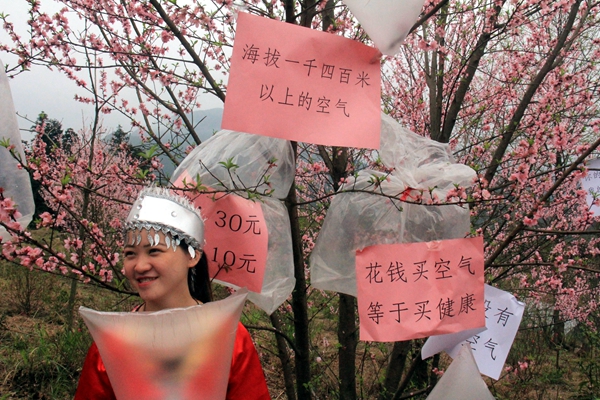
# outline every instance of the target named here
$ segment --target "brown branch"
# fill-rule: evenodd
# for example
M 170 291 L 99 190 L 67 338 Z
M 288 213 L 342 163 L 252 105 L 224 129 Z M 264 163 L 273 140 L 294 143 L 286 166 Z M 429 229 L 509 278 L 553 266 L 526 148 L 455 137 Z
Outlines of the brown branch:
M 448 4 L 449 0 L 442 0 L 433 8 L 426 14 L 423 14 L 411 28 L 408 34 L 412 33 L 414 31 L 423 24 L 445 5 Z
M 569 15 L 568 19 L 551 53 L 538 73 L 528 87 L 504 132 L 501 134 L 502 138 L 492 158 L 491 162 L 486 171 L 485 178 L 486 182 L 491 182 L 495 175 L 498 169 L 502 159 L 527 109 L 539 87 L 547 76 L 555 67 L 555 63 L 568 38 L 577 16 L 581 0 L 577 0 L 572 6 Z
M 410 366 L 407 372 L 398 389 L 394 395 L 393 400 L 397 400 L 401 399 L 404 391 L 408 386 L 417 366 L 423 361 L 421 357 L 421 349 L 418 350 L 415 357 L 412 361 Z
M 477 71 L 478 65 L 485 53 L 485 50 L 492 37 L 492 32 L 491 28 L 495 25 L 505 1 L 503 1 L 494 7 L 495 14 L 491 16 L 489 21 L 490 31 L 486 31 L 485 27 L 475 46 L 473 53 L 469 56 L 467 64 L 465 65 L 466 73 L 464 77 L 460 78 L 460 82 L 444 119 L 443 128 L 439 137 L 431 139 L 444 143 L 448 143 L 456 122 L 464 100 L 470 87 L 470 85 Z M 461 74 L 459 73 L 458 78 Z
M 194 136 L 194 140 L 198 143 L 199 139 L 195 133 L 194 129 L 186 118 L 184 113 L 178 111 L 181 109 L 178 103 L 174 106 L 173 106 L 163 99 L 143 82 L 132 68 L 119 59 L 118 64 L 125 70 L 129 76 L 139 87 L 135 88 L 137 97 L 140 104 L 143 104 L 143 100 L 141 96 L 139 86 L 143 89 L 144 93 L 155 100 L 169 111 L 180 116 L 188 128 L 189 133 Z M 163 152 L 171 161 L 175 165 L 179 165 L 179 162 L 171 152 L 153 132 L 149 121 L 146 115 L 143 113 L 143 118 L 146 125 L 146 131 Z M 110 40 L 104 29 L 100 28 L 101 34 L 106 42 L 110 44 Z M 157 68 L 152 56 L 148 56 L 148 57 Z M 98 21 L 93 21 L 99 28 L 101 25 Z M 139 37 L 139 33 L 132 21 L 132 24 Z M 97 96 L 95 89 L 91 94 Z M 172 93 L 169 88 L 167 92 Z M 128 117 L 131 121 L 134 118 Z
M 258 330 L 271 332 L 279 336 L 284 338 L 294 353 L 297 353 L 297 349 L 294 342 L 293 342 L 291 338 L 282 332 L 274 328 L 262 326 L 248 325 L 244 324 L 244 327 L 250 330 Z
M 591 234 L 596 235 L 600 234 L 600 230 L 580 231 L 569 231 L 549 230 L 529 228 L 523 228 L 524 231 L 528 231 L 533 232 L 554 235 L 586 235 Z
M 173 155 L 158 136 L 156 135 L 152 129 L 152 125 L 149 120 L 148 115 L 142 111 L 142 117 L 144 120 L 146 127 L 146 132 L 152 139 L 160 148 L 163 152 L 175 165 L 179 165 L 179 162 Z M 135 89 L 138 100 L 143 105 L 143 101 L 140 90 L 137 86 Z M 166 103 L 156 95 L 156 99 L 160 104 Z
M 179 115 L 185 125 L 192 136 L 197 145 L 201 144 L 201 140 L 196 133 L 194 127 L 184 111 L 177 97 L 169 85 L 164 85 L 164 87 L 167 92 L 172 100 L 175 107 L 176 111 L 170 110 L 174 112 Z M 156 70 L 160 70 L 159 66 L 156 61 L 155 58 L 151 52 L 146 55 Z M 141 37 L 141 35 L 136 24 L 131 20 L 132 26 L 138 36 Z M 131 78 L 136 79 L 135 75 L 129 74 Z M 169 158 L 173 161 L 173 157 L 168 153 Z M 175 166 L 180 163 L 174 161 Z M 157 95 L 152 97 L 158 97 Z
M 426 393 L 432 389 L 432 387 L 431 385 L 419 390 L 413 391 L 410 392 L 405 395 L 398 397 L 398 400 L 409 399 L 425 393 Z
M 24 232 L 13 229 L 1 221 L 0 226 L 4 228 L 8 232 L 24 241 L 41 249 L 45 252 L 53 256 L 65 266 L 77 271 L 81 272 L 81 276 L 89 278 L 97 285 L 117 293 L 132 295 L 137 295 L 137 293 L 122 290 L 109 284 L 96 276 L 88 273 L 77 266 L 60 255 L 59 252 L 54 250 L 49 246 L 37 240 L 30 236 L 25 236 Z M 4 256 L 0 255 L 0 259 L 4 259 L 16 265 L 22 265 L 7 259 Z M 58 275 L 50 271 L 45 271 L 40 268 L 32 267 L 36 270 L 50 273 Z M 75 280 L 75 277 L 70 277 L 66 277 Z M 60 276 L 65 276 L 61 274 Z
M 511 268 L 523 266 L 527 267 L 532 266 L 554 266 L 554 263 L 548 263 L 516 263 L 496 264 L 491 267 L 509 267 Z M 567 269 L 584 271 L 592 273 L 600 274 L 600 270 L 578 266 L 566 266 Z M 496 277 L 492 282 L 492 283 L 498 280 Z
M 215 93 L 224 103 L 225 99 L 225 95 L 210 73 L 208 69 L 194 50 L 191 45 L 162 7 L 158 0 L 148 0 L 154 7 L 165 22 L 173 34 L 176 36 L 193 60 L 195 65 L 199 68 Z

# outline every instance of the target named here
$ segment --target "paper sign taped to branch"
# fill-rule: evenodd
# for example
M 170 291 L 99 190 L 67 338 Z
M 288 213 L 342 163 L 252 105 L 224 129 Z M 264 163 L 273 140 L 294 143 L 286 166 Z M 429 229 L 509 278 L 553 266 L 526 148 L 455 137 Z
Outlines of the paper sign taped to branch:
M 587 166 L 588 170 L 587 176 L 582 179 L 582 185 L 584 189 L 588 192 L 587 197 L 587 202 L 590 206 L 590 210 L 597 216 L 600 215 L 600 206 L 594 205 L 594 194 L 598 198 L 600 198 L 600 159 L 595 159 L 588 162 L 586 166 Z
M 378 245 L 368 247 L 356 253 L 356 267 L 358 302 L 360 322 L 360 339 L 365 340 L 386 342 L 406 340 L 441 334 L 451 333 L 485 326 L 483 268 L 483 238 L 477 238 L 457 239 L 430 242 Z
M 482 374 L 494 379 L 499 379 L 519 326 L 524 312 L 525 304 L 519 301 L 511 294 L 485 284 L 485 302 L 486 330 L 465 341 L 470 344 L 479 369 Z M 446 352 L 453 358 L 457 356 L 463 341 Z
M 443 351 L 449 351 L 459 343 L 463 343 L 487 329 L 486 327 L 481 327 L 479 328 L 470 329 L 455 333 L 433 336 L 429 337 L 423 346 L 421 352 L 421 356 L 423 360 Z
M 222 122 L 222 128 L 279 138 L 316 144 L 375 149 L 379 147 L 380 123 L 380 63 L 376 60 L 377 50 L 343 37 L 244 13 L 239 13 Z
M 475 332 L 467 331 L 451 334 L 430 337 L 423 347 L 422 352 L 423 360 L 441 351 L 445 351 L 454 358 L 460 350 L 462 344 L 468 343 L 473 351 L 474 356 L 481 373 L 494 379 L 499 379 L 506 359 L 513 342 L 524 312 L 525 303 L 519 302 L 512 294 L 485 284 L 485 299 L 486 329 Z M 472 335 L 464 336 L 470 332 Z

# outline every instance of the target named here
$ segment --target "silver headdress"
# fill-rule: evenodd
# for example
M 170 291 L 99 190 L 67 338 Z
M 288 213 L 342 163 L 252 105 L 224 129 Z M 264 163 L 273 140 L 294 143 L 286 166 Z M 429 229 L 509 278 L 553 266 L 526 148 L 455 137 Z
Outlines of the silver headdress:
M 136 245 L 141 242 L 141 230 L 146 230 L 151 247 L 159 242 L 159 231 L 164 234 L 167 249 L 172 245 L 174 252 L 182 240 L 187 244 L 190 255 L 194 258 L 196 250 L 201 250 L 204 244 L 204 222 L 199 210 L 186 198 L 175 194 L 168 189 L 155 187 L 150 187 L 142 190 L 134 203 L 125 223 L 125 233 L 135 231 L 130 240 L 130 245 Z

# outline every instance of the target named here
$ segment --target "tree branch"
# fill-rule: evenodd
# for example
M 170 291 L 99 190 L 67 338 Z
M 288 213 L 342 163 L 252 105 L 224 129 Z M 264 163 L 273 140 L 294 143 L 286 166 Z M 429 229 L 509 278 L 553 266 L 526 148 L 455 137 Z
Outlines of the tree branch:
M 486 268 L 492 265 L 494 261 L 525 227 L 523 220 L 526 218 L 531 218 L 544 203 L 551 197 L 554 192 L 580 164 L 582 164 L 587 157 L 596 149 L 600 146 L 600 137 L 573 163 L 544 195 L 540 199 L 534 207 L 520 220 L 516 224 L 513 228 L 507 235 L 505 239 L 496 249 L 485 262 L 485 266 Z
M 445 5 L 448 4 L 449 0 L 442 0 L 427 13 L 428 14 L 423 14 L 411 28 L 408 34 L 412 33 L 413 32 L 423 24 Z
M 557 59 L 568 38 L 569 34 L 577 16 L 581 0 L 578 0 L 572 5 L 567 22 L 555 45 L 553 50 L 536 76 L 527 89 L 507 127 L 503 134 L 499 144 L 486 171 L 485 178 L 486 182 L 491 182 L 495 175 L 502 159 L 509 145 L 516 130 L 525 114 L 525 112 L 537 90 L 546 77 L 554 67 L 555 60 Z
M 494 8 L 495 12 L 490 18 L 489 23 L 490 31 L 486 31 L 486 27 L 479 38 L 473 52 L 468 59 L 466 66 L 466 75 L 460 79 L 460 83 L 455 93 L 449 108 L 445 116 L 442 131 L 440 136 L 436 138 L 432 137 L 432 139 L 443 143 L 448 143 L 457 120 L 458 114 L 462 107 L 463 102 L 470 87 L 472 81 L 477 71 L 478 66 L 485 52 L 485 50 L 492 36 L 492 29 L 495 25 L 503 5 L 506 1 L 502 1 L 501 4 L 497 4 Z
M 161 5 L 158 0 L 148 0 L 154 7 L 172 32 L 178 39 L 201 71 L 215 93 L 224 103 L 225 100 L 225 95 L 210 73 L 207 67 L 201 60 L 185 37 L 171 19 Z

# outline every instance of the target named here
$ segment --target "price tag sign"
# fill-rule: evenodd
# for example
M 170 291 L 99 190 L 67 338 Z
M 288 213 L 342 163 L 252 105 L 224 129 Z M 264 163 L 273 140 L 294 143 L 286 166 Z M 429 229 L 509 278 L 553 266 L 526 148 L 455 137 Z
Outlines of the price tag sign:
M 241 287 L 246 287 L 251 291 L 260 293 L 262 286 L 266 266 L 268 243 L 268 234 L 265 220 L 260 202 L 254 202 L 233 194 L 202 194 L 193 199 L 195 205 L 200 207 L 205 221 L 205 245 L 204 250 L 207 256 L 209 265 L 209 271 L 211 278 Z
M 268 232 L 261 204 L 241 197 L 231 193 L 213 193 L 207 194 L 187 191 L 182 193 L 201 211 L 205 226 L 205 243 L 203 249 L 208 259 L 209 273 L 211 279 L 241 287 L 246 287 L 251 291 L 260 293 L 262 288 L 268 252 Z M 176 187 L 188 187 L 195 184 L 192 178 L 185 172 L 172 184 Z

